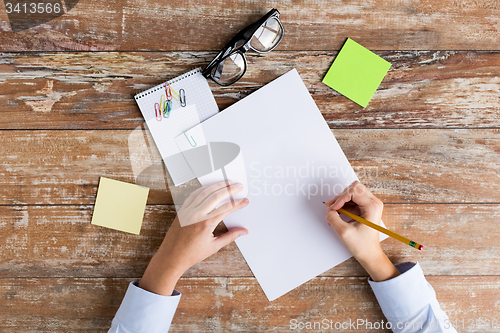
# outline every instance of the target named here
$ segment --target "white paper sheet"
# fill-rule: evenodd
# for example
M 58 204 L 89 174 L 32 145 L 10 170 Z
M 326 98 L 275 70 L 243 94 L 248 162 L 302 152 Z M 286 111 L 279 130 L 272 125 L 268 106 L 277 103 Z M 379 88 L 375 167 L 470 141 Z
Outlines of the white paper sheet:
M 340 147 L 295 69 L 294 69 L 194 128 L 192 134 L 201 129 L 207 142 L 233 142 L 240 146 L 243 155 L 248 187 L 249 206 L 228 216 L 224 221 L 228 228 L 243 227 L 249 229 L 249 235 L 238 238 L 236 243 L 269 300 L 273 300 L 347 259 L 351 256 L 325 218 L 325 207 L 322 202 L 332 198 L 357 178 Z

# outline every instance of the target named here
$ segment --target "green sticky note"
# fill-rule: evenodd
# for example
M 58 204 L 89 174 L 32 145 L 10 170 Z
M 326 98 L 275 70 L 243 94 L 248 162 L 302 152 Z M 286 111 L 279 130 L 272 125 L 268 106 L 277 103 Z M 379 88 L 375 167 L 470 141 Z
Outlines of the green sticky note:
M 93 214 L 91 224 L 97 225 L 138 235 L 139 235 L 142 224 L 149 188 L 103 177 L 100 180 Z
M 368 103 L 377 89 L 392 64 L 383 59 L 354 41 L 348 38 L 346 42 L 335 59 L 332 65 L 325 76 L 322 82 L 363 107 L 366 107 Z

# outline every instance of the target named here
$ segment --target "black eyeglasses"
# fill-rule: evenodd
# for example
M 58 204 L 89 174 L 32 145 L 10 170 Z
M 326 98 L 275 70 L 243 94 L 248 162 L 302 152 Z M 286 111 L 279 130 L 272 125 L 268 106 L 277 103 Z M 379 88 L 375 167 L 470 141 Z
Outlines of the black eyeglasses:
M 227 86 L 234 83 L 242 77 L 246 71 L 247 65 L 246 58 L 244 54 L 248 49 L 261 53 L 265 53 L 274 49 L 280 42 L 284 34 L 284 30 L 279 17 L 279 10 L 273 9 L 258 21 L 248 26 L 238 33 L 217 55 L 202 72 L 203 76 L 211 79 L 220 85 Z

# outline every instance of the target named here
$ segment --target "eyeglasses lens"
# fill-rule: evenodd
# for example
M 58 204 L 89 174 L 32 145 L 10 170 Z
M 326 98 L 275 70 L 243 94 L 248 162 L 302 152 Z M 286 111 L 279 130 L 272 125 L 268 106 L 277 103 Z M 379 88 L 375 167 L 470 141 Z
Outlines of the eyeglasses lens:
M 264 52 L 268 51 L 277 45 L 281 39 L 283 34 L 283 30 L 280 24 L 276 18 L 272 17 L 265 22 L 254 34 L 251 39 L 250 42 L 251 47 L 260 52 Z
M 237 52 L 227 57 L 220 62 L 212 71 L 212 76 L 214 80 L 223 85 L 231 84 L 238 80 L 243 74 L 245 70 L 245 62 L 243 58 L 242 54 Z

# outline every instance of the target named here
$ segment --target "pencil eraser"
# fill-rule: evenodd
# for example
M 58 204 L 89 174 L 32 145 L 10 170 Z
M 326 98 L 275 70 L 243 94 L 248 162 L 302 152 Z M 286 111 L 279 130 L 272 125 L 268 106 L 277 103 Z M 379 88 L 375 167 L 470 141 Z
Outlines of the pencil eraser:
M 423 250 L 423 245 L 420 245 L 418 249 L 421 250 Z

